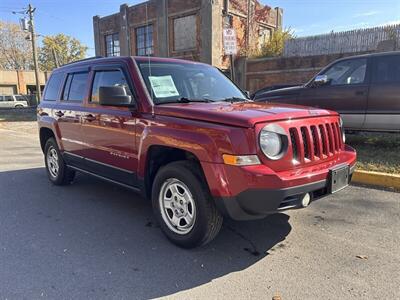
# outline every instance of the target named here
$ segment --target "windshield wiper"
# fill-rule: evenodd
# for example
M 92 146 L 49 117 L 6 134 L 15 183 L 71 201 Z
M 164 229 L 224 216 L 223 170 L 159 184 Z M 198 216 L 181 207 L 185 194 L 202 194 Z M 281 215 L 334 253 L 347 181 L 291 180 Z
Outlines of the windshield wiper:
M 210 99 L 205 98 L 199 99 L 191 99 L 186 97 L 182 97 L 178 99 L 177 98 L 177 102 L 185 103 L 196 102 L 203 102 L 207 103 L 210 102 L 214 102 Z
M 231 103 L 236 102 L 249 102 L 249 101 L 251 102 L 252 100 L 244 98 L 236 97 L 229 97 L 227 98 L 221 99 L 221 101 L 224 101 L 233 102 Z
M 206 98 L 200 99 L 191 99 L 186 97 L 182 97 L 175 100 L 163 101 L 162 101 L 156 104 L 164 104 L 179 103 L 183 103 L 200 102 L 205 103 L 214 102 L 211 100 Z

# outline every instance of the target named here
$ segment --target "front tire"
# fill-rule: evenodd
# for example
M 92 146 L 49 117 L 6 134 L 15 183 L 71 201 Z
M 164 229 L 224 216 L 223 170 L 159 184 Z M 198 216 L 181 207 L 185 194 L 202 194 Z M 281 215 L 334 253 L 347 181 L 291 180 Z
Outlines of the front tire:
M 65 185 L 70 184 L 73 180 L 75 175 L 75 171 L 69 169 L 65 163 L 65 162 L 54 138 L 50 138 L 46 141 L 44 155 L 45 153 L 45 163 L 48 176 L 51 182 L 56 185 Z
M 161 168 L 157 174 L 154 181 L 152 191 L 152 202 L 155 215 L 158 222 L 163 232 L 171 242 L 179 246 L 185 248 L 192 248 L 207 244 L 216 237 L 222 225 L 223 219 L 216 207 L 197 164 L 187 161 L 177 161 L 169 164 Z

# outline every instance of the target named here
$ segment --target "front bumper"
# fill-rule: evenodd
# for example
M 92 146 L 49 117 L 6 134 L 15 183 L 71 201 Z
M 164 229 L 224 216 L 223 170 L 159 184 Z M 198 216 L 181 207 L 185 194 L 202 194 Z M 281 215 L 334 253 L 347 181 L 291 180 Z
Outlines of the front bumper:
M 346 146 L 346 151 L 343 151 L 340 156 L 333 160 L 322 163 L 318 165 L 293 171 L 276 173 L 264 166 L 256 167 L 241 168 L 228 166 L 212 166 L 203 165 L 203 168 L 211 167 L 214 175 L 211 181 L 206 175 L 208 183 L 216 204 L 222 214 L 236 220 L 247 220 L 263 218 L 267 215 L 291 208 L 301 207 L 301 200 L 305 194 L 309 193 L 313 201 L 330 193 L 330 183 L 329 170 L 341 165 L 345 165 L 349 166 L 349 183 L 355 169 L 356 153 L 352 148 Z M 206 169 L 204 174 L 209 174 L 210 169 Z
M 289 209 L 300 208 L 302 199 L 305 194 L 310 193 L 312 201 L 317 200 L 329 194 L 330 194 L 329 185 L 329 180 L 323 180 L 303 185 L 280 189 L 249 189 L 233 197 L 220 197 L 215 201 L 221 213 L 235 220 L 245 220 L 258 219 L 277 212 Z M 350 180 L 355 168 L 355 165 L 349 170 Z

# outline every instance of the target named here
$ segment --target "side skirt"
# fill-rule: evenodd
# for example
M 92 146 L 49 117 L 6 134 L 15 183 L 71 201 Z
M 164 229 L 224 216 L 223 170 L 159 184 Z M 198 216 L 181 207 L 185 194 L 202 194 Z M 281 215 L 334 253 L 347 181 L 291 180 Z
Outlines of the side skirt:
M 138 191 L 143 193 L 144 189 L 144 181 L 137 178 L 137 174 L 133 172 L 89 159 L 83 157 L 69 152 L 64 152 L 63 155 L 64 158 L 68 167 L 77 171 L 88 174 L 107 181 L 123 186 L 132 190 Z
M 125 184 L 115 180 L 99 175 L 83 169 L 70 165 L 66 165 L 70 168 L 76 171 L 78 171 L 95 177 L 112 183 L 117 184 L 123 187 L 127 188 L 136 192 L 140 193 L 142 192 L 140 188 Z

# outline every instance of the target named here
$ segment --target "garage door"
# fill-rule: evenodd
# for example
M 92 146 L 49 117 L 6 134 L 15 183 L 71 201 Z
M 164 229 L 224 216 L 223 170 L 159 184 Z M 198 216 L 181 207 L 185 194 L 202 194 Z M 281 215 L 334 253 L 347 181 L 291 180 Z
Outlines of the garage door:
M 15 85 L 0 85 L 0 95 L 8 95 L 17 94 L 17 86 Z

